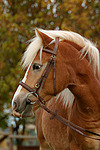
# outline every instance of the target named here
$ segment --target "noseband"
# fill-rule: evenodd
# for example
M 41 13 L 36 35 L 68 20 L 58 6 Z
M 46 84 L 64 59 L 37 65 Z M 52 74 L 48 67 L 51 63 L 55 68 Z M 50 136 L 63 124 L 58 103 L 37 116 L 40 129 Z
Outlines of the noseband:
M 55 74 L 56 70 L 56 59 L 57 51 L 59 43 L 59 39 L 58 36 L 55 40 L 55 44 L 53 52 L 52 50 L 45 49 L 44 47 L 43 51 L 48 53 L 53 54 L 50 57 L 45 69 L 43 72 L 42 76 L 40 78 L 36 84 L 33 89 L 29 86 L 21 81 L 19 82 L 19 86 L 20 85 L 28 91 L 31 92 L 28 94 L 33 94 L 36 98 L 37 96 L 37 100 L 34 102 L 33 102 L 29 99 L 27 100 L 27 104 L 34 105 L 32 104 L 37 104 L 46 111 L 52 115 L 51 119 L 55 118 L 72 129 L 82 135 L 88 138 L 96 140 L 100 140 L 100 139 L 92 137 L 87 135 L 88 134 L 89 134 L 94 135 L 100 137 L 100 134 L 98 134 L 94 132 L 87 130 L 79 126 L 78 126 L 70 121 L 57 114 L 57 112 L 53 112 L 46 107 L 45 105 L 45 101 L 39 96 L 38 91 L 41 87 L 42 88 L 45 82 L 46 78 L 47 78 L 50 71 L 53 65 L 54 69 L 53 67 L 54 74 L 53 79 L 54 77 L 54 96 L 56 96 L 56 78 Z M 86 133 L 87 133 L 86 135 L 85 133 Z

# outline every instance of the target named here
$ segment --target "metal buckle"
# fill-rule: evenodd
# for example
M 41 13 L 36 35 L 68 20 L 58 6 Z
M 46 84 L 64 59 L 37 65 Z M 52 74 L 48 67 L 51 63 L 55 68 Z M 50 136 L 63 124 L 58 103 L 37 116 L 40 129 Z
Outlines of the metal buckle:
M 37 83 L 35 86 L 36 89 L 37 87 L 37 89 L 41 86 Z
M 27 98 L 26 103 L 32 105 L 36 104 L 36 102 L 32 102 L 29 98 L 29 94 L 30 96 L 32 93 L 32 97 L 33 96 L 33 92 L 29 92 L 27 95 Z M 34 93 L 37 98 L 38 100 L 38 94 L 36 93 Z
M 51 55 L 50 58 L 52 58 L 53 60 L 57 57 L 55 55 Z

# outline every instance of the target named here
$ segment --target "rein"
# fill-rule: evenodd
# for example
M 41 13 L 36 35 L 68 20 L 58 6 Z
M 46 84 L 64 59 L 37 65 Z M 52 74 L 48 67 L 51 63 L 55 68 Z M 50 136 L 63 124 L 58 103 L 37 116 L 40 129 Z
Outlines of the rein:
M 87 133 L 92 135 L 99 136 L 100 138 L 100 134 L 98 134 L 94 132 L 87 130 L 75 124 L 68 120 L 57 114 L 57 112 L 54 112 L 49 109 L 45 106 L 45 101 L 39 96 L 38 91 L 40 88 L 41 87 L 43 86 L 46 79 L 47 78 L 50 71 L 52 67 L 53 66 L 54 66 L 53 70 L 54 70 L 54 96 L 56 96 L 56 78 L 55 74 L 56 70 L 56 59 L 57 51 L 59 43 L 59 39 L 58 36 L 55 40 L 55 42 L 54 51 L 46 49 L 43 49 L 44 52 L 47 52 L 53 54 L 50 57 L 45 69 L 43 72 L 42 76 L 40 78 L 33 89 L 21 81 L 19 82 L 19 86 L 20 85 L 28 91 L 36 97 L 37 97 L 37 100 L 34 102 L 33 102 L 29 99 L 28 98 L 26 104 L 28 105 L 32 105 L 37 104 L 43 109 L 48 112 L 52 116 L 51 119 L 55 118 L 72 129 L 78 133 L 84 136 L 85 137 L 96 140 L 100 140 L 100 139 L 89 136 L 84 133 Z

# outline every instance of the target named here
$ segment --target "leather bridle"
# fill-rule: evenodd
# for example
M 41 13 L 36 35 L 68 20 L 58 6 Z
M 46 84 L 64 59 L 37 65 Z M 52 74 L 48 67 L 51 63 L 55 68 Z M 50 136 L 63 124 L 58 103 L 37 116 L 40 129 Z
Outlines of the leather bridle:
M 48 53 L 53 54 L 50 57 L 45 69 L 44 70 L 42 74 L 42 75 L 38 81 L 35 85 L 34 88 L 29 87 L 29 86 L 21 81 L 19 82 L 19 86 L 20 85 L 36 97 L 37 97 L 37 100 L 34 102 L 33 102 L 29 99 L 27 99 L 27 105 L 32 105 L 36 104 L 43 109 L 52 115 L 51 119 L 55 118 L 72 129 L 82 135 L 88 138 L 96 140 L 100 140 L 100 139 L 93 137 L 87 135 L 87 134 L 94 135 L 100 137 L 100 134 L 98 134 L 94 132 L 87 130 L 79 126 L 78 126 L 70 121 L 57 114 L 57 112 L 53 112 L 45 106 L 45 101 L 40 97 L 38 92 L 41 87 L 42 89 L 42 87 L 44 84 L 49 73 L 53 66 L 54 76 L 53 75 L 54 80 L 54 96 L 56 96 L 56 74 L 55 76 L 56 68 L 56 59 L 57 51 L 59 44 L 59 39 L 58 36 L 55 40 L 55 44 L 53 52 L 52 50 L 45 49 L 44 47 L 43 51 Z
M 45 104 L 45 103 L 41 97 L 39 95 L 38 90 L 43 87 L 44 84 L 46 79 L 47 78 L 50 71 L 52 67 L 53 66 L 54 66 L 53 71 L 54 69 L 54 96 L 56 96 L 56 78 L 55 74 L 56 68 L 56 56 L 59 43 L 59 39 L 58 36 L 55 40 L 55 42 L 54 51 L 46 49 L 43 49 L 44 53 L 45 52 L 53 54 L 51 55 L 47 64 L 44 71 L 43 72 L 40 78 L 36 84 L 35 83 L 34 89 L 33 89 L 21 81 L 20 80 L 19 85 L 21 85 L 22 86 L 30 92 L 32 92 L 32 93 L 35 97 L 39 97 L 38 98 L 41 102 L 41 103 Z

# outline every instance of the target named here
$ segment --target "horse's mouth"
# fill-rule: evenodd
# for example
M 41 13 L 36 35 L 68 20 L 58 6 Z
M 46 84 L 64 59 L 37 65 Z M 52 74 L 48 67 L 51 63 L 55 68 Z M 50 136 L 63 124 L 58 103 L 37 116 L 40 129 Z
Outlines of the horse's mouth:
M 33 106 L 31 105 L 26 105 L 19 110 L 15 102 L 13 105 L 13 110 L 12 111 L 14 116 L 19 118 L 22 117 L 22 118 L 26 117 L 30 117 L 34 115 L 33 110 Z
M 12 111 L 14 116 L 19 118 L 22 117 L 22 113 L 20 113 L 15 110 Z

